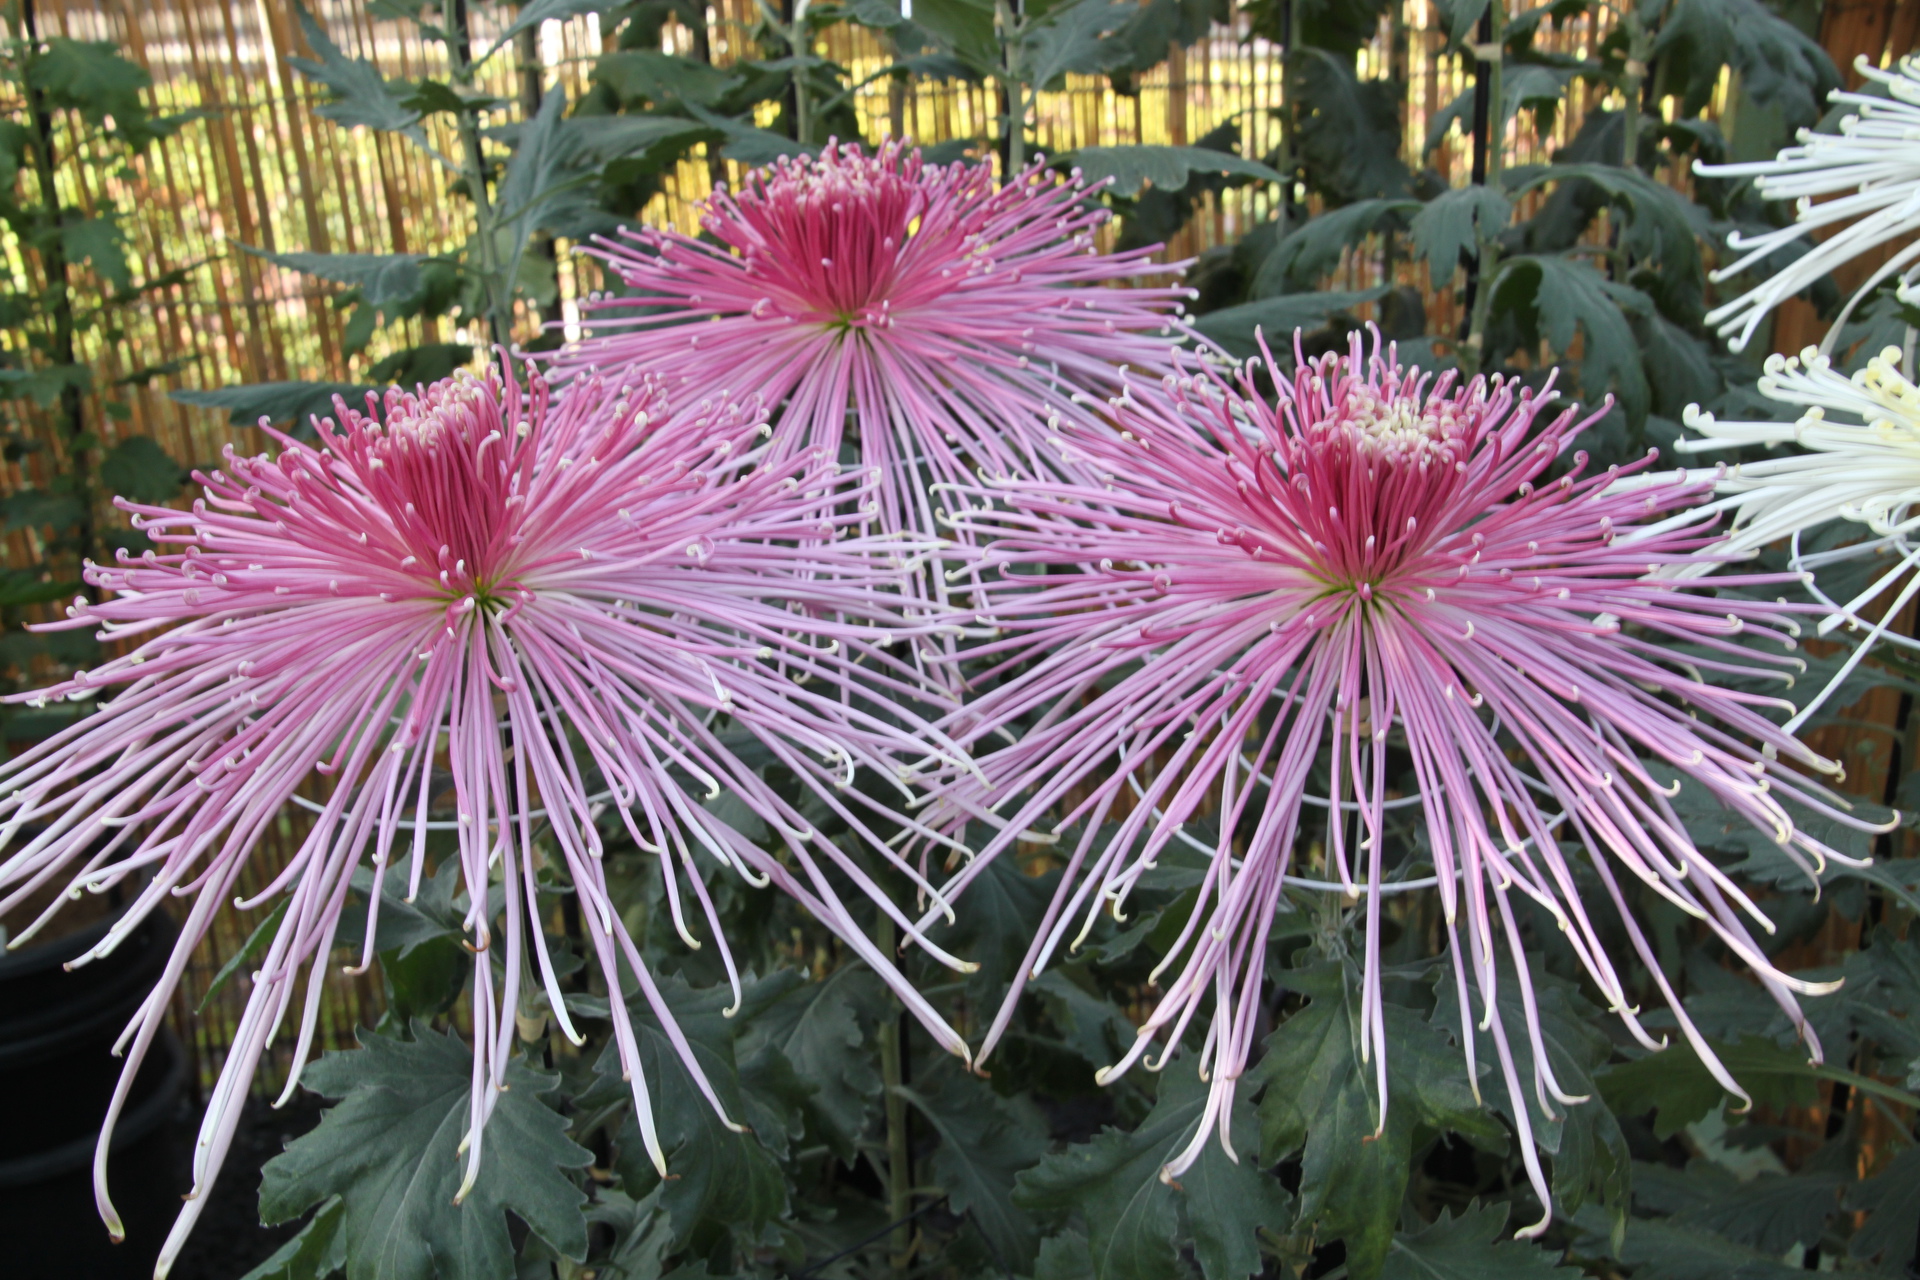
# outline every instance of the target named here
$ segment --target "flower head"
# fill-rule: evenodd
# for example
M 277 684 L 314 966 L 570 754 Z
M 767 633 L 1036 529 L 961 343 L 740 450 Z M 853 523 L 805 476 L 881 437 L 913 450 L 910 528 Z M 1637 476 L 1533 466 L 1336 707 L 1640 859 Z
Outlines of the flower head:
M 1759 234 L 1730 233 L 1727 244 L 1739 257 L 1711 274 L 1716 282 L 1740 274 L 1811 232 L 1841 227 L 1753 289 L 1709 312 L 1706 318 L 1736 351 L 1743 349 L 1769 312 L 1842 265 L 1920 228 L 1920 60 L 1906 56 L 1889 72 L 1860 59 L 1855 62 L 1858 73 L 1887 87 L 1889 98 L 1834 90 L 1828 100 L 1859 109 L 1841 120 L 1837 135 L 1801 129 L 1797 145 L 1784 148 L 1774 160 L 1717 165 L 1696 164 L 1696 173 L 1723 178 L 1754 177 L 1759 193 L 1768 200 L 1794 200 L 1797 210 L 1793 224 Z M 1920 251 L 1920 242 L 1908 244 L 1877 268 L 1855 293 L 1829 333 L 1829 345 L 1853 310 L 1878 284 L 1896 272 L 1907 273 Z
M 817 157 L 790 157 L 751 173 L 739 193 L 718 192 L 707 204 L 702 224 L 711 242 L 661 230 L 625 231 L 593 248 L 628 290 L 596 303 L 591 336 L 555 354 L 562 369 L 596 369 L 615 382 L 632 369 L 656 373 L 673 396 L 686 384 L 707 385 L 721 370 L 732 385 L 756 387 L 775 407 L 775 456 L 818 448 L 835 458 L 854 423 L 861 465 L 881 475 L 870 516 L 886 535 L 942 533 L 929 484 L 971 481 L 977 469 L 996 476 L 1050 471 L 1042 443 L 1048 418 L 1086 419 L 1070 398 L 1076 387 L 1105 392 L 1123 363 L 1157 374 L 1171 368 L 1173 345 L 1161 336 L 1185 288 L 1099 288 L 1161 271 L 1144 250 L 1104 255 L 1094 247 L 1094 230 L 1109 214 L 1088 204 L 1089 189 L 1035 164 L 998 188 L 987 166 L 933 164 L 892 140 L 870 155 L 854 145 L 829 144 Z M 915 579 L 922 598 L 941 599 L 946 588 L 935 575 Z
M 100 1210 L 118 1234 L 103 1175 L 109 1133 L 182 969 L 263 831 L 316 773 L 328 781 L 307 839 L 260 901 L 285 890 L 289 906 L 261 967 L 195 1150 L 196 1187 L 216 1176 L 257 1061 L 292 1005 L 299 968 L 311 970 L 288 1092 L 310 1047 L 322 978 L 352 874 L 364 859 L 419 888 L 429 826 L 451 824 L 469 901 L 485 905 L 495 868 L 507 890 L 503 923 L 479 906 L 465 923 L 476 953 L 501 948 L 503 980 L 484 962 L 473 970 L 475 1077 L 466 1153 L 470 1187 L 521 1003 L 542 988 L 557 1024 L 577 1043 L 537 916 L 535 863 L 557 853 L 581 902 L 586 933 L 610 989 L 615 1034 L 650 1155 L 663 1163 L 621 993 L 625 961 L 711 1102 L 720 1108 L 609 897 L 596 821 L 609 808 L 659 864 L 672 921 L 690 946 L 707 931 L 734 968 L 695 859 L 715 858 L 755 884 L 773 883 L 805 904 L 880 972 L 950 1049 L 965 1047 L 880 954 L 829 884 L 829 867 L 894 909 L 861 870 L 734 752 L 731 732 L 747 731 L 862 833 L 853 771 L 872 766 L 895 778 L 890 751 L 924 752 L 907 729 L 860 710 L 848 696 L 856 679 L 881 690 L 912 675 L 880 652 L 885 614 L 872 548 L 835 534 L 853 517 L 822 514 L 821 491 L 857 499 L 861 487 L 830 461 L 768 449 L 759 416 L 738 404 L 715 407 L 672 448 L 640 447 L 664 408 L 652 388 L 617 395 L 584 380 L 558 406 L 532 371 L 526 381 L 461 374 L 416 394 L 393 390 L 361 412 L 340 403 L 311 446 L 281 435 L 278 457 L 228 455 L 190 512 L 126 505 L 161 549 L 87 574 L 108 600 L 74 603 L 69 624 L 145 640 L 123 657 L 34 696 L 107 699 L 89 718 L 0 767 L 6 838 L 35 831 L 0 867 L 0 912 L 46 883 L 93 891 L 144 878 L 133 905 L 89 958 L 107 953 L 169 895 L 195 898 L 167 979 L 142 1008 L 95 1166 Z M 728 791 L 775 832 L 783 855 L 770 854 L 702 805 Z M 206 1199 L 190 1198 L 162 1257 L 171 1260 Z M 372 895 L 364 965 L 374 949 L 379 894 Z
M 1526 1093 L 1548 1113 L 1573 1099 L 1557 1084 L 1534 1017 L 1523 1030 L 1503 1026 L 1496 997 L 1508 951 L 1528 1010 L 1534 1008 L 1512 899 L 1518 893 L 1559 924 L 1600 990 L 1643 1043 L 1655 1047 L 1607 955 L 1562 842 L 1583 849 L 1657 983 L 1666 986 L 1621 886 L 1637 880 L 1712 928 L 1806 1030 L 1792 997 L 1816 988 L 1775 970 L 1748 932 L 1760 911 L 1692 841 L 1667 801 L 1682 778 L 1778 839 L 1804 865 L 1839 856 L 1791 824 L 1782 796 L 1828 811 L 1819 789 L 1760 749 L 1818 768 L 1824 763 L 1759 714 L 1783 701 L 1710 684 L 1702 671 L 1774 674 L 1797 660 L 1736 645 L 1737 632 L 1791 646 L 1794 626 L 1783 608 L 1645 575 L 1709 542 L 1703 524 L 1636 539 L 1636 523 L 1691 501 L 1705 486 L 1682 481 L 1622 493 L 1616 469 L 1587 475 L 1584 454 L 1555 475 L 1563 450 L 1584 425 L 1571 409 L 1543 423 L 1546 397 L 1504 380 L 1429 379 L 1363 347 L 1357 335 L 1349 352 L 1300 363 L 1271 405 L 1251 389 L 1192 377 L 1114 403 L 1120 433 L 1072 432 L 1062 444 L 1099 475 L 1099 487 L 1033 481 L 979 487 L 965 519 L 986 543 L 978 562 L 990 615 L 1008 634 L 976 651 L 1003 659 L 999 682 L 967 706 L 962 731 L 970 742 L 1032 722 L 1022 738 L 977 759 L 990 786 L 953 771 L 930 781 L 934 813 L 1000 828 L 944 889 L 952 895 L 1014 839 L 1063 839 L 1064 881 L 1020 970 L 1023 979 L 1127 895 L 1189 820 L 1209 814 L 1220 832 L 1192 915 L 1155 974 L 1178 973 L 1114 1074 L 1203 1018 L 1210 1112 L 1221 1133 L 1261 1015 L 1265 944 L 1289 882 L 1363 897 L 1367 904 L 1361 1052 L 1375 1060 L 1384 1123 L 1387 1045 L 1379 960 L 1391 776 L 1412 772 L 1429 841 L 1473 1080 L 1476 1026 L 1489 1033 L 1536 1188 L 1551 1206 L 1530 1137 Z M 1294 879 L 1297 840 L 1323 838 L 1326 880 Z M 1674 1001 L 1677 1022 L 1724 1086 L 1740 1092 Z M 1534 1078 L 1522 1081 L 1508 1035 L 1532 1036 Z M 1211 1126 L 1206 1121 L 1168 1175 L 1195 1160 Z M 1660 636 L 1690 645 L 1687 664 L 1650 641 Z M 1013 994 L 980 1049 L 983 1057 L 1006 1026 Z
M 1770 355 L 1757 388 L 1767 399 L 1804 409 L 1797 421 L 1724 421 L 1689 405 L 1683 423 L 1699 436 L 1675 442 L 1678 452 L 1793 444 L 1805 452 L 1744 462 L 1710 473 L 1721 496 L 1712 507 L 1734 513 L 1721 553 L 1746 556 L 1777 542 L 1788 541 L 1792 567 L 1803 572 L 1842 559 L 1871 555 L 1887 557 L 1888 564 L 1865 589 L 1844 602 L 1827 598 L 1809 571 L 1809 587 L 1831 611 L 1818 625 L 1825 636 L 1842 625 L 1868 633 L 1819 696 L 1809 701 L 1787 726 L 1792 729 L 1812 716 L 1881 638 L 1913 648 L 1917 642 L 1886 629 L 1920 589 L 1920 576 L 1911 576 L 1876 622 L 1860 615 L 1920 562 L 1913 534 L 1920 525 L 1920 389 L 1900 372 L 1901 351 L 1890 346 L 1850 377 L 1834 371 L 1830 358 L 1811 347 L 1796 358 Z M 1872 536 L 1839 549 L 1802 553 L 1800 536 L 1837 520 L 1856 522 Z

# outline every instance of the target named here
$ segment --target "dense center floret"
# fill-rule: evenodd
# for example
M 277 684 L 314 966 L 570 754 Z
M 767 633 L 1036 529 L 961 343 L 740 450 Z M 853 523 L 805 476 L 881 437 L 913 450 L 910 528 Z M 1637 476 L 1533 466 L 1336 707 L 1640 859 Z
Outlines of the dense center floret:
M 523 424 L 510 433 L 498 402 L 478 379 L 464 373 L 418 394 L 389 391 L 383 421 L 350 410 L 342 434 L 330 443 L 353 463 L 367 491 L 391 519 L 402 549 L 399 568 L 420 582 L 429 595 L 455 600 L 472 599 L 477 607 L 494 609 L 506 585 L 506 562 L 513 545 L 514 509 L 520 505 L 531 424 Z
M 716 211 L 708 217 L 709 228 L 732 240 L 746 239 L 749 270 L 782 296 L 779 310 L 792 317 L 849 328 L 885 325 L 901 270 L 925 208 L 917 156 L 889 163 L 890 157 L 865 155 L 852 148 L 829 148 L 817 157 L 800 157 L 781 164 L 767 177 L 756 176 L 738 196 L 731 217 Z
M 1451 400 L 1435 398 L 1423 401 L 1418 397 L 1379 392 L 1365 383 L 1352 386 L 1340 414 L 1329 422 L 1365 459 L 1395 464 L 1451 462 L 1462 453 L 1469 425 Z

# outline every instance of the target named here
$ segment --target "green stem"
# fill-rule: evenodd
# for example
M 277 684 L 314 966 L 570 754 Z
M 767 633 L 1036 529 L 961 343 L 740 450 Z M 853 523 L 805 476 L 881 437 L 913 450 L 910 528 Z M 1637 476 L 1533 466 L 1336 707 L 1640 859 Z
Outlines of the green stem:
M 1489 59 L 1488 104 L 1489 119 L 1485 187 L 1498 190 L 1503 166 L 1506 125 L 1503 96 L 1504 39 L 1508 15 L 1505 0 L 1492 0 L 1489 10 L 1491 55 Z M 1485 332 L 1490 316 L 1500 260 L 1500 249 L 1496 238 L 1500 228 L 1488 228 L 1481 234 L 1477 277 L 1478 285 L 1462 362 L 1469 377 L 1479 373 L 1484 359 Z
M 506 307 L 502 309 L 502 283 L 497 277 L 494 213 L 489 195 L 487 171 L 477 110 L 466 110 L 461 112 L 459 130 L 464 146 L 464 176 L 475 206 L 476 238 L 490 344 L 500 348 L 511 347 L 511 282 L 505 282 Z M 454 60 L 453 79 L 463 84 L 471 83 L 472 69 L 467 0 L 452 0 L 449 10 Z
M 901 1092 L 905 1085 L 900 1017 L 891 1007 L 878 1032 L 884 1090 L 889 1208 L 889 1219 L 898 1223 L 889 1236 L 890 1266 L 903 1272 L 910 1263 L 912 1225 L 904 1221 L 911 1211 L 912 1176 L 906 1100 Z M 882 912 L 875 933 L 876 945 L 884 956 L 892 954 L 896 941 L 893 921 Z
M 21 0 L 19 12 L 26 39 L 23 43 L 21 80 L 28 86 L 35 135 L 32 150 L 41 206 L 40 215 L 46 234 L 38 246 L 44 270 L 54 330 L 47 355 L 64 371 L 76 364 L 76 327 L 72 296 L 71 267 L 59 232 L 66 217 L 56 186 L 55 128 L 52 113 L 34 71 L 40 40 L 33 0 Z M 70 376 L 64 381 L 59 398 L 59 424 L 74 495 L 80 511 L 77 527 L 78 550 L 84 558 L 98 562 L 103 559 L 95 513 L 96 495 L 88 449 L 81 440 L 85 430 L 85 405 L 81 388 Z M 86 589 L 90 598 L 96 595 L 91 585 Z
M 1288 213 L 1295 183 L 1295 140 L 1296 124 L 1290 70 L 1301 41 L 1301 10 L 1304 0 L 1288 0 L 1287 7 L 1285 46 L 1279 66 L 1281 111 L 1281 138 L 1276 167 L 1283 177 L 1274 219 L 1276 224 L 1276 242 L 1285 238 L 1288 232 Z
M 1647 60 L 1652 54 L 1652 40 L 1636 4 L 1628 3 L 1622 12 L 1622 24 L 1628 36 L 1628 53 L 1623 84 L 1623 167 L 1638 168 L 1638 137 L 1641 121 L 1641 101 L 1647 70 Z
M 1025 165 L 1025 122 L 1028 104 L 1019 51 L 1024 22 L 1009 0 L 995 0 L 995 21 L 1004 52 L 1004 71 L 997 77 L 1007 106 L 1004 130 L 1006 172 L 1002 176 L 1003 182 L 1010 181 Z
M 516 55 L 519 65 L 520 86 L 519 99 L 521 119 L 529 123 L 536 118 L 545 99 L 543 68 L 539 55 L 538 32 L 537 28 L 528 28 L 516 36 Z M 553 235 L 539 230 L 531 237 L 526 251 L 542 258 L 557 271 L 557 253 Z M 557 324 L 562 318 L 557 287 L 553 301 L 539 307 L 538 312 L 545 335 L 547 326 Z
M 810 56 L 811 41 L 803 9 L 793 24 L 790 46 L 797 64 L 793 73 L 797 141 L 810 144 L 812 132 L 812 105 L 808 87 L 806 61 Z

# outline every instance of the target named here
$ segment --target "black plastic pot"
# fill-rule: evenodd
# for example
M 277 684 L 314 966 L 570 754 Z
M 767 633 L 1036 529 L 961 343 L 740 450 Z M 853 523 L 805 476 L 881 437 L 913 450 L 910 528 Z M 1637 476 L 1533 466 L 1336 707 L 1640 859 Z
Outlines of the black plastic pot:
M 110 1049 L 162 973 L 177 930 L 162 912 L 152 915 L 110 956 L 67 973 L 62 965 L 94 946 L 114 923 L 109 919 L 43 944 L 0 956 L 0 1243 L 0 1271 L 19 1280 L 145 1280 L 181 1203 L 182 1104 L 188 1073 L 186 1054 L 170 1031 L 163 1031 L 147 1057 L 120 1118 L 112 1143 L 111 1188 L 127 1232 L 126 1244 L 112 1245 L 96 1211 L 90 1186 L 93 1149 L 122 1064 Z

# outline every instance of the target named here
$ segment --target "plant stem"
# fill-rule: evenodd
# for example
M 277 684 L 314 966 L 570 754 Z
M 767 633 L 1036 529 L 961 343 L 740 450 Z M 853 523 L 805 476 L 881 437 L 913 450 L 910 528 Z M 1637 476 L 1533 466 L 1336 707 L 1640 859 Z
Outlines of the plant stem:
M 467 185 L 475 207 L 476 236 L 489 339 L 493 347 L 511 348 L 510 314 L 512 281 L 505 282 L 506 308 L 502 308 L 502 282 L 498 280 L 494 219 L 488 188 L 487 169 L 480 131 L 479 112 L 471 109 L 461 111 L 459 127 L 464 146 Z M 448 17 L 453 38 L 454 78 L 464 84 L 471 82 L 472 69 L 470 32 L 467 0 L 451 0 Z
M 892 1010 L 879 1028 L 879 1043 L 883 1081 L 887 1146 L 888 1218 L 898 1224 L 889 1236 L 890 1266 L 904 1272 L 910 1261 L 912 1226 L 905 1220 L 911 1211 L 912 1172 L 906 1101 L 901 1091 L 905 1084 L 902 1031 L 899 1013 Z M 892 954 L 896 944 L 895 931 L 892 920 L 881 912 L 874 939 L 883 956 Z
M 811 115 L 811 100 L 806 78 L 807 69 L 803 62 L 810 54 L 810 39 L 804 20 L 795 22 L 791 46 L 798 64 L 793 74 L 797 140 L 804 144 L 810 143 L 813 130 Z
M 37 245 L 43 266 L 54 329 L 48 355 L 57 367 L 67 372 L 76 364 L 75 321 L 72 301 L 71 268 L 60 233 L 66 217 L 57 189 L 54 119 L 32 69 L 39 56 L 40 39 L 33 0 L 21 0 L 19 12 L 26 38 L 22 55 L 22 81 L 28 85 L 34 129 L 34 166 L 47 236 Z M 84 445 L 85 409 L 82 388 L 72 376 L 65 377 L 59 396 L 59 420 L 72 488 L 80 513 L 77 523 L 77 546 L 83 558 L 97 562 L 103 559 L 95 513 L 96 497 L 89 457 L 90 449 Z M 94 587 L 85 587 L 89 598 L 98 599 Z
M 523 122 L 531 122 L 537 116 L 545 98 L 544 77 L 538 42 L 539 32 L 537 28 L 528 28 L 516 36 L 516 55 L 520 80 L 519 103 Z M 547 326 L 556 325 L 562 318 L 557 287 L 557 253 L 553 235 L 539 230 L 529 240 L 527 252 L 543 259 L 554 268 L 556 287 L 553 300 L 537 307 L 544 336 L 548 331 Z
M 1283 176 L 1274 218 L 1276 225 L 1276 243 L 1287 236 L 1289 211 L 1296 179 L 1295 140 L 1296 125 L 1290 69 L 1301 42 L 1301 0 L 1286 0 L 1286 42 L 1279 65 L 1281 109 L 1280 115 L 1281 139 L 1276 168 Z
M 1486 92 L 1477 95 L 1476 115 L 1485 110 L 1485 120 L 1476 119 L 1476 126 L 1484 126 L 1484 147 L 1476 156 L 1476 183 L 1498 189 L 1503 164 L 1506 120 L 1504 109 L 1502 79 L 1507 0 L 1492 0 L 1487 11 L 1487 38 L 1482 51 L 1492 55 L 1481 61 L 1487 72 L 1482 80 Z M 1489 318 L 1500 258 L 1497 227 L 1481 231 L 1475 276 L 1471 284 L 1473 299 L 1468 334 L 1461 353 L 1463 369 L 1469 377 L 1480 373 L 1484 359 L 1485 331 Z
M 1005 143 L 1003 183 L 1010 182 L 1025 165 L 1025 127 L 1028 98 L 1023 81 L 1019 44 L 1025 21 L 1015 7 L 1015 0 L 995 0 L 996 26 L 1003 46 L 1004 70 L 999 77 L 1005 110 L 1004 139 Z

